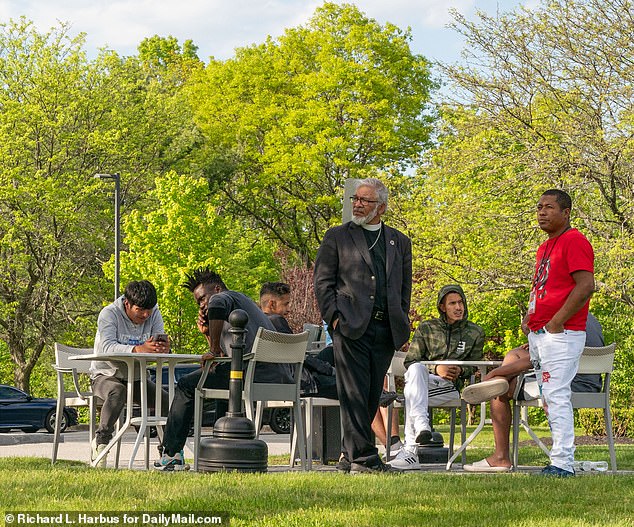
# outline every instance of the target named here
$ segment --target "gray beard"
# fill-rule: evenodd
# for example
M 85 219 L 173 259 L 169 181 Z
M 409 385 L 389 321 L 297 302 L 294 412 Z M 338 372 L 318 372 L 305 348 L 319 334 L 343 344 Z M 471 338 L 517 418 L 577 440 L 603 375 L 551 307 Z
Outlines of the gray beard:
M 371 221 L 376 217 L 377 213 L 378 206 L 375 206 L 375 208 L 365 216 L 361 217 L 358 217 L 353 215 L 351 221 L 355 224 L 359 226 L 361 226 L 367 224 Z

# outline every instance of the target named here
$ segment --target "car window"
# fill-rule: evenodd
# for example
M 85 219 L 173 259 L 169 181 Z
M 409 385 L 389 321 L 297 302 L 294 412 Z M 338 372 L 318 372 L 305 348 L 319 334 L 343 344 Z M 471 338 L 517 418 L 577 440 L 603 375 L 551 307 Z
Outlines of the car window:
M 26 395 L 22 392 L 12 387 L 6 386 L 0 386 L 0 399 L 23 399 Z

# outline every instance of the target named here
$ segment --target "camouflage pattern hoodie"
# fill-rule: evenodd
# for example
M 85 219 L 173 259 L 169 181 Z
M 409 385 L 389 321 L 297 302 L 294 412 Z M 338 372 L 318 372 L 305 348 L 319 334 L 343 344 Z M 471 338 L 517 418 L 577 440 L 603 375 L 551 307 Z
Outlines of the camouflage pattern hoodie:
M 418 326 L 411 342 L 405 362 L 406 367 L 415 362 L 455 359 L 460 360 L 482 360 L 484 337 L 484 331 L 480 326 L 468 320 L 467 300 L 462 289 L 459 285 L 447 285 L 442 288 L 438 294 L 437 307 L 441 317 L 421 322 Z M 447 321 L 446 314 L 440 310 L 440 306 L 445 296 L 450 293 L 456 293 L 461 296 L 464 304 L 464 318 L 450 325 Z M 464 367 L 460 379 L 468 379 L 474 371 L 474 367 Z M 430 371 L 434 372 L 434 367 L 430 365 Z

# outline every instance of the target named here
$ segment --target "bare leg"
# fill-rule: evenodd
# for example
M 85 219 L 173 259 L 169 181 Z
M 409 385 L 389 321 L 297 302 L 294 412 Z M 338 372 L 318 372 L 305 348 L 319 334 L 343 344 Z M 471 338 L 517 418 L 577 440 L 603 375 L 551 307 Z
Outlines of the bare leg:
M 372 430 L 383 446 L 387 446 L 387 441 L 391 439 L 392 436 L 399 436 L 399 418 L 397 409 L 393 409 L 392 429 L 389 436 L 387 433 L 387 417 L 388 408 L 383 407 L 379 407 L 372 423 Z M 384 389 L 388 390 L 387 377 L 384 382 Z
M 390 435 L 387 435 L 387 417 L 388 408 L 380 407 L 372 423 L 372 430 L 383 446 L 387 446 L 387 441 L 394 437 L 394 436 L 399 437 L 399 416 L 398 409 L 394 408 Z
M 374 433 L 382 445 L 386 446 L 386 430 L 385 426 L 381 412 L 380 408 L 376 413 L 373 421 L 371 426 Z
M 486 459 L 490 466 L 498 466 L 511 467 L 510 452 L 510 432 L 512 417 L 511 412 L 510 401 L 513 395 L 517 381 L 517 375 L 504 376 L 509 382 L 509 392 L 490 401 L 491 409 L 491 418 L 493 427 L 495 447 L 494 453 Z M 529 367 L 524 363 L 527 361 L 528 351 L 524 348 L 518 348 L 508 352 L 503 361 L 502 367 L 511 365 Z
M 491 416 L 493 428 L 495 447 L 495 452 L 487 458 L 489 465 L 511 467 L 509 441 L 511 421 L 510 397 L 506 394 L 491 400 Z
M 399 427 L 399 412 L 397 408 L 393 408 L 392 421 L 392 428 L 390 432 L 390 436 L 392 437 L 396 436 L 400 436 Z M 388 408 L 380 408 L 380 411 L 383 417 L 384 422 L 387 429 Z

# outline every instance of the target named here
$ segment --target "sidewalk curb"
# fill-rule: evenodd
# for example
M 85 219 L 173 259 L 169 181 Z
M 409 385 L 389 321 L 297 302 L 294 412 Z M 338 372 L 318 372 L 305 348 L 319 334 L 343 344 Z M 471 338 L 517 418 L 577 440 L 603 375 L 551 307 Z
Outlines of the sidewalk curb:
M 0 446 L 4 446 L 26 444 L 53 443 L 53 434 L 43 433 L 12 433 L 8 434 L 0 434 Z M 60 438 L 60 443 L 64 441 L 63 435 Z

